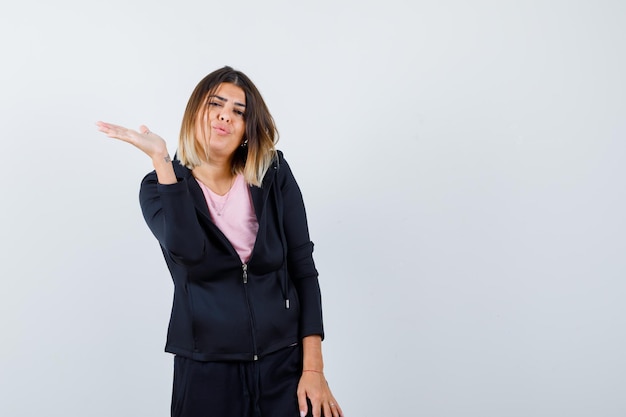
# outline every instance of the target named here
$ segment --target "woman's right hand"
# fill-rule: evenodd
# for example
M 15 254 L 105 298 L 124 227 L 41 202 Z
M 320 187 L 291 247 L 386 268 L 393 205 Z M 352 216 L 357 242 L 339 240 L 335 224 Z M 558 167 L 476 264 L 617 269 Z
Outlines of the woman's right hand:
M 160 184 L 175 184 L 177 180 L 167 148 L 165 140 L 159 136 L 153 133 L 144 125 L 140 126 L 140 132 L 120 126 L 100 121 L 96 123 L 98 130 L 104 133 L 109 137 L 121 140 L 133 145 L 145 153 L 151 158 Z
M 100 121 L 96 123 L 98 130 L 104 133 L 109 137 L 124 141 L 133 145 L 142 151 L 154 160 L 166 158 L 168 154 L 165 140 L 153 133 L 144 125 L 140 126 L 139 132 L 137 131 L 120 126 Z

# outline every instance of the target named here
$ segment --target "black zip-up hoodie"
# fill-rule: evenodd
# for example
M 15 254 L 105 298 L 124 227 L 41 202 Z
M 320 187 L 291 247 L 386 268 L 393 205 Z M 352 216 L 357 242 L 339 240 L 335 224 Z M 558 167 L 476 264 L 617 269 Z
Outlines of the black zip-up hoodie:
M 256 240 L 249 262 L 243 265 L 239 256 L 228 240 L 211 219 L 205 198 L 191 171 L 180 164 L 176 159 L 173 163 L 178 182 L 170 185 L 159 184 L 154 170 L 141 181 L 140 202 L 145 220 L 159 242 L 174 283 L 174 296 L 165 351 L 202 361 L 233 360 L 253 360 L 279 349 L 298 342 L 303 337 L 314 334 L 323 335 L 321 299 L 317 273 L 312 256 L 313 244 L 310 240 L 301 192 L 282 153 L 279 153 L 264 178 L 261 187 L 251 186 L 250 191 L 259 226 Z

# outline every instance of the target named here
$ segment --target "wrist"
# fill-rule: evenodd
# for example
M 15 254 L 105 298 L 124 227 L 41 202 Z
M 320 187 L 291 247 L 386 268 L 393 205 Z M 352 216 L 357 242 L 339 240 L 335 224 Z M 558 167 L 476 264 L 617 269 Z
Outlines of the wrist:
M 174 171 L 172 162 L 166 149 L 162 152 L 156 153 L 152 155 L 152 160 L 155 171 L 157 175 L 157 179 L 159 183 L 165 185 L 177 183 L 177 179 Z
M 323 371 L 314 369 L 303 369 L 302 373 L 309 372 L 315 373 L 323 375 Z
M 168 152 L 166 151 L 165 151 L 152 156 L 152 161 L 155 168 L 156 168 L 165 164 L 170 164 L 172 161 Z
M 317 335 L 306 336 L 302 341 L 303 351 L 303 369 L 308 370 L 313 370 L 323 372 L 324 367 L 324 363 L 322 354 L 321 343 L 321 338 Z

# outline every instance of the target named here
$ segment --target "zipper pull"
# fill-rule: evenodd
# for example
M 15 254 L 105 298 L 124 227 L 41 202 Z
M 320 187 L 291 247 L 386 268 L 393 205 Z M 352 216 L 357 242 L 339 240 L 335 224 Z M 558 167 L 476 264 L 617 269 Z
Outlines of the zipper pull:
M 248 280 L 247 265 L 248 264 L 244 264 L 242 265 L 243 273 L 243 283 L 246 284 L 247 284 Z

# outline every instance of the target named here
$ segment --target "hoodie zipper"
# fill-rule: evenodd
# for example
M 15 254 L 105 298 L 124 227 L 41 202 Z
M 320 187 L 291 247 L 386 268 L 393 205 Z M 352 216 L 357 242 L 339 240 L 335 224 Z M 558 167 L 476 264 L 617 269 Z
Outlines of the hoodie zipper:
M 248 264 L 243 262 L 242 267 L 242 275 L 244 287 L 245 296 L 249 314 L 250 318 L 251 327 L 254 328 L 255 324 L 255 320 L 253 312 L 250 303 L 247 285 L 248 281 Z M 251 335 L 252 342 L 253 346 L 253 359 L 254 361 L 258 360 L 257 346 L 256 342 L 256 338 L 253 330 L 252 329 Z
M 242 279 L 244 286 L 245 297 L 248 309 L 248 313 L 250 318 L 250 322 L 252 330 L 251 335 L 253 347 L 253 359 L 254 361 L 258 360 L 257 344 L 256 337 L 254 333 L 255 319 L 250 303 L 247 285 L 248 281 L 248 263 L 242 263 Z M 215 226 L 216 231 L 223 239 L 230 248 L 235 256 L 239 256 L 232 244 L 219 228 Z M 258 237 L 255 240 L 252 251 L 251 258 L 254 254 Z M 268 193 L 264 198 L 263 204 L 265 204 L 270 195 Z M 289 308 L 289 300 L 286 300 L 286 308 Z M 274 170 L 277 170 L 277 165 L 274 165 Z M 255 206 L 253 200 L 253 206 Z M 256 208 L 255 213 L 256 215 Z

